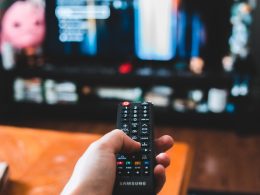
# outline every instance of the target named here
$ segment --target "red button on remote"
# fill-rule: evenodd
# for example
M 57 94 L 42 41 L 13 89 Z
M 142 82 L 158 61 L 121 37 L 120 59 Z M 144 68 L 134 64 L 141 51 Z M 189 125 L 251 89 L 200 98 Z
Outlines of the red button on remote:
M 123 165 L 125 163 L 123 161 L 119 161 L 118 160 L 117 165 Z
M 126 102 L 128 101 L 124 102 L 123 101 L 122 106 L 129 106 L 130 104 L 130 102 Z

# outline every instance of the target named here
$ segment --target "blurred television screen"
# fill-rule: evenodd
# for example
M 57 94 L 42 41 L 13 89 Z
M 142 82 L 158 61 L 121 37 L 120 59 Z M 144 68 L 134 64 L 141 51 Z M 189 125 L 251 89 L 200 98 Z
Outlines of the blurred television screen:
M 198 0 L 110 0 L 81 0 L 77 1 L 63 0 L 46 0 L 46 11 L 47 32 L 45 48 L 47 55 L 56 60 L 72 59 L 89 59 L 101 61 L 104 60 L 115 62 L 133 61 L 137 63 L 141 63 L 148 60 L 150 63 L 163 62 L 167 65 L 177 64 L 184 61 L 193 73 L 201 73 L 203 68 L 217 70 L 233 71 L 235 63 L 248 59 L 250 51 L 249 45 L 250 31 L 250 26 L 253 20 L 252 14 L 256 5 L 256 1 L 238 0 L 220 0 L 216 1 Z

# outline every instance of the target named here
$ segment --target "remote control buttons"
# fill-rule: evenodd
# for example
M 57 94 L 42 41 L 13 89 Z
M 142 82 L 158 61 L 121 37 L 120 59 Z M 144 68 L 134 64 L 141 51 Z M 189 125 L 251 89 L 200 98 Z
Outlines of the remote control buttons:
M 138 134 L 138 130 L 134 129 L 132 129 L 131 134 L 133 135 L 137 135 Z
M 134 164 L 134 171 L 135 175 L 140 175 L 141 173 L 141 161 L 135 161 Z
M 140 126 L 143 128 L 146 128 L 144 127 L 148 128 L 150 126 L 148 124 L 144 123 Z
M 128 122 L 129 119 L 127 118 L 122 118 L 122 120 L 121 118 L 122 122 Z
M 133 122 L 132 124 L 131 122 L 131 127 L 134 128 L 138 128 L 138 123 L 137 122 Z
M 117 155 L 117 160 L 120 161 L 126 160 L 128 158 L 124 155 L 120 154 Z
M 139 139 L 142 141 L 148 142 L 149 141 L 149 137 L 147 136 L 143 136 Z
M 133 172 L 132 167 L 126 167 L 125 174 L 124 175 L 128 176 L 132 175 L 132 170 Z
M 138 116 L 138 114 L 136 113 L 134 114 L 132 114 L 132 118 L 137 118 Z
M 144 114 L 148 114 L 148 110 L 142 110 L 141 113 Z
M 119 166 L 123 166 L 124 164 L 124 162 L 122 161 L 118 161 L 117 164 Z
M 129 106 L 130 106 L 130 102 L 126 101 L 124 102 L 122 102 L 122 106 L 126 107 Z
M 122 129 L 122 130 L 125 134 L 129 136 L 130 134 L 130 133 L 129 129 Z
M 142 113 L 141 118 L 148 118 L 150 116 L 147 114 L 143 114 Z
M 134 153 L 136 154 L 132 154 L 130 159 L 133 161 L 140 161 L 141 157 L 141 154 L 139 153 Z
M 124 109 L 123 111 L 122 109 L 122 114 L 125 114 L 129 115 L 130 113 L 130 111 L 126 109 Z
M 124 169 L 124 161 L 123 161 L 119 160 L 121 161 L 117 161 L 117 174 L 119 175 L 123 175 Z M 121 155 L 120 154 L 120 156 L 121 156 Z
M 132 114 L 135 115 L 133 114 L 138 114 L 138 110 L 132 110 Z
M 148 148 L 149 146 L 148 142 L 141 142 L 141 147 L 143 147 Z
M 150 161 L 149 160 L 145 160 L 143 163 L 143 175 L 147 175 L 145 176 L 149 175 L 150 171 Z
M 138 106 L 137 105 L 133 105 L 131 109 L 132 109 L 131 113 L 132 111 L 131 116 L 131 121 L 134 122 L 138 122 Z
M 147 176 L 148 176 L 150 172 L 148 171 L 150 170 L 144 170 L 144 175 Z
M 141 110 L 142 110 L 145 111 L 143 110 L 149 111 L 150 109 L 151 108 L 147 105 L 143 106 L 141 106 Z
M 141 135 L 144 136 L 146 136 L 150 133 L 147 131 L 141 131 Z
M 134 118 L 132 118 L 131 121 L 133 122 L 137 122 L 138 120 L 138 118 L 136 117 Z
M 148 160 L 149 159 L 149 155 L 147 154 L 143 154 L 141 158 L 143 160 Z
M 139 141 L 139 140 L 138 136 L 135 135 L 131 137 L 134 141 Z
M 131 108 L 134 110 L 138 110 L 140 108 L 136 105 L 135 105 Z
M 148 118 L 141 118 L 141 122 L 149 122 L 151 120 Z
M 141 152 L 143 153 L 147 153 L 150 152 L 148 148 L 141 148 Z
M 148 103 L 141 103 L 143 104 L 135 103 L 131 103 L 126 101 L 126 102 L 121 103 L 120 119 L 121 123 L 120 122 L 120 127 L 124 133 L 125 133 L 134 140 L 141 143 L 141 151 L 130 155 L 117 155 L 117 174 L 121 176 L 133 176 L 131 175 L 139 176 L 137 175 L 148 176 L 151 171 L 150 159 L 151 151 L 151 146 L 150 141 L 151 137 L 150 132 L 151 134 L 150 125 L 150 114 L 151 108 L 150 110 L 151 105 Z
M 150 129 L 147 127 L 141 127 L 141 131 L 148 131 Z
M 135 169 L 134 174 L 137 175 L 141 175 L 141 170 L 139 169 Z
M 122 126 L 122 128 L 129 128 L 129 125 L 127 123 L 123 123 Z
M 117 174 L 121 176 L 121 175 L 125 174 L 123 172 L 123 167 L 121 167 L 119 168 L 118 166 L 117 170 Z
M 123 113 L 122 116 L 122 118 L 128 118 L 129 115 L 125 113 Z

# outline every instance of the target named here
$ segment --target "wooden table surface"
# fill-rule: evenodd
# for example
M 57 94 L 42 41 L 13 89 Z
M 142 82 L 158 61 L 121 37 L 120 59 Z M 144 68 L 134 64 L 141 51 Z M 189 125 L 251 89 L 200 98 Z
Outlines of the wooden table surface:
M 71 174 L 74 166 L 77 160 L 90 144 L 101 136 L 96 134 L 77 133 L 59 132 L 47 130 L 11 127 L 5 126 L 0 126 L 0 141 L 1 145 L 0 150 L 0 161 L 7 161 L 10 167 L 10 172 L 9 185 L 7 189 L 8 194 L 21 195 L 25 194 L 46 195 L 57 194 L 61 191 Z M 167 179 L 165 186 L 159 195 L 175 195 L 186 194 L 188 184 L 190 177 L 192 162 L 192 152 L 189 146 L 184 143 L 175 143 L 175 146 L 167 153 L 170 155 L 172 162 L 166 173 Z

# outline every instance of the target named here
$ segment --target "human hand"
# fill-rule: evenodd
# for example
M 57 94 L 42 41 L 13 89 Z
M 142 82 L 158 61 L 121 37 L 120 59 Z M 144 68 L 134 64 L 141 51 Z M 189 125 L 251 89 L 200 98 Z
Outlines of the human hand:
M 112 195 L 116 174 L 116 158 L 115 154 L 122 152 L 129 153 L 136 152 L 140 150 L 140 143 L 133 140 L 120 130 L 113 130 L 102 137 L 98 140 L 92 143 L 78 161 L 75 167 L 71 177 L 69 181 L 66 185 L 62 192 L 63 195 L 67 194 L 82 195 Z M 170 163 L 170 159 L 165 152 L 166 151 L 173 146 L 173 140 L 170 136 L 166 135 L 155 140 L 155 146 L 157 155 L 156 158 L 157 164 L 154 169 L 154 173 L 156 182 L 156 192 L 159 192 L 162 188 L 165 182 L 166 178 L 165 173 L 165 169 Z

